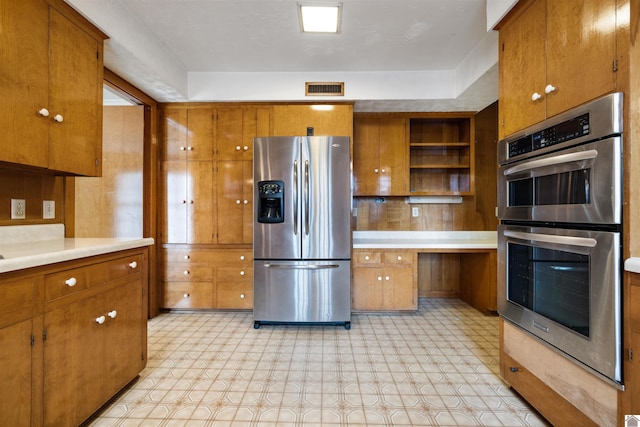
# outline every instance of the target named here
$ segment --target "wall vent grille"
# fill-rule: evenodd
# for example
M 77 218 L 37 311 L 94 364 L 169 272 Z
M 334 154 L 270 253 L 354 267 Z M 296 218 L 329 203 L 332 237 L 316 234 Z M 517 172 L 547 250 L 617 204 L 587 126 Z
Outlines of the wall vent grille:
M 344 96 L 344 82 L 306 82 L 305 87 L 305 96 Z

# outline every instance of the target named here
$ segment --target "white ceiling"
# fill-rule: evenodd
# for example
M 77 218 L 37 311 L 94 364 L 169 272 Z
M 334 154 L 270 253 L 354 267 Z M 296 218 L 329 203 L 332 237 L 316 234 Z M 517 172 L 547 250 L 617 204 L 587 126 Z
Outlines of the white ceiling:
M 341 34 L 302 34 L 299 28 L 296 0 L 66 0 L 111 37 L 105 43 L 105 65 L 161 102 L 180 101 L 263 101 L 344 100 L 356 102 L 356 111 L 410 111 L 479 110 L 497 99 L 497 35 L 488 29 L 516 0 L 343 0 Z M 304 81 L 345 81 L 345 96 L 332 98 L 304 97 Z M 308 3 L 321 3 L 327 0 L 299 0 Z

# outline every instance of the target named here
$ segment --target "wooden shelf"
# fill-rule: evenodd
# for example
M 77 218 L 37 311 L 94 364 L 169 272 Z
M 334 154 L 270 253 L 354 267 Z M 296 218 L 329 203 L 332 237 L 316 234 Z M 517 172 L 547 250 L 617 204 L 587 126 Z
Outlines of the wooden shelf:
M 429 164 L 427 165 L 412 165 L 411 164 L 410 169 L 467 169 L 470 167 L 469 164 L 450 164 L 452 165 L 446 164 Z
M 410 143 L 410 147 L 448 147 L 455 148 L 453 147 L 467 148 L 470 146 L 469 142 L 414 142 Z

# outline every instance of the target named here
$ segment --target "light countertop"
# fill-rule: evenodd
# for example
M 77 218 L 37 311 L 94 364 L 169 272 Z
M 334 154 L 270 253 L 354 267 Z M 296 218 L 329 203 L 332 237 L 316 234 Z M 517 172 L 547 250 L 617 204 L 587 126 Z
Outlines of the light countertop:
M 64 238 L 64 227 L 60 224 L 50 225 L 16 226 L 0 227 L 0 254 L 5 259 L 0 259 L 0 273 L 41 266 L 66 261 L 125 250 L 153 245 L 155 241 L 151 238 Z
M 353 246 L 355 249 L 372 248 L 377 248 L 382 249 L 389 248 L 443 250 L 486 249 L 497 249 L 497 232 L 493 231 L 355 231 L 353 234 Z
M 624 269 L 627 271 L 635 273 L 640 273 L 640 258 L 636 257 L 632 257 L 627 259 L 626 258 L 624 265 Z

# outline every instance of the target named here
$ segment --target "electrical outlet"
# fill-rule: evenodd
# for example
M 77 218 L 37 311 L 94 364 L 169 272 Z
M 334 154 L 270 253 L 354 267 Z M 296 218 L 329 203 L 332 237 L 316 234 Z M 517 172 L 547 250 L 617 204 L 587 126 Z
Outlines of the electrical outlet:
M 412 217 L 419 217 L 419 207 L 412 207 Z
M 44 200 L 43 203 L 43 219 L 55 219 L 55 201 L 51 200 Z
M 25 199 L 11 199 L 11 219 L 26 219 L 26 203 Z

